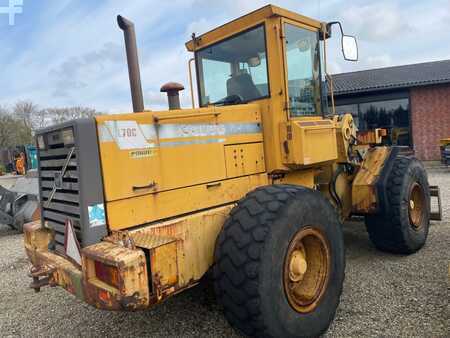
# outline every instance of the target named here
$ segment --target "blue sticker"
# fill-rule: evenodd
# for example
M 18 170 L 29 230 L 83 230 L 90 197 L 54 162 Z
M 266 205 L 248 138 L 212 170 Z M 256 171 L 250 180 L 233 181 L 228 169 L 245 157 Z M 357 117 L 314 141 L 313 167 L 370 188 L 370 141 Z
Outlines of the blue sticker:
M 103 203 L 99 203 L 101 204 L 91 205 L 93 206 L 88 206 L 89 222 L 90 226 L 94 227 L 96 226 L 100 226 L 106 224 L 105 212 Z

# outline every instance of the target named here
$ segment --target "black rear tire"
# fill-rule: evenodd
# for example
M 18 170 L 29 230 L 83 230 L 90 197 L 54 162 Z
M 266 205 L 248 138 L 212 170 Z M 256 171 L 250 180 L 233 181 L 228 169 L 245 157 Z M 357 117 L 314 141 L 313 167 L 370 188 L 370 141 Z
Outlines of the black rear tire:
M 288 185 L 273 185 L 259 188 L 245 196 L 231 212 L 217 240 L 215 252 L 215 263 L 213 268 L 214 286 L 218 301 L 223 305 L 225 315 L 231 325 L 246 335 L 261 337 L 292 337 L 317 336 L 323 334 L 328 328 L 334 317 L 341 295 L 345 271 L 345 257 L 342 226 L 334 209 L 321 193 L 306 188 Z M 286 265 L 286 258 L 297 234 L 315 231 L 323 236 L 329 251 L 325 282 L 320 285 L 321 291 L 307 312 L 299 312 L 288 297 L 285 281 Z M 314 266 L 312 262 L 302 280 L 306 286 L 307 276 L 313 275 Z M 305 256 L 310 264 L 311 252 L 306 246 Z
M 416 252 L 424 246 L 428 235 L 430 215 L 430 194 L 427 174 L 421 162 L 412 157 L 398 156 L 394 161 L 393 167 L 389 175 L 386 189 L 389 205 L 389 210 L 383 214 L 370 215 L 366 215 L 365 220 L 366 226 L 370 239 L 377 249 L 388 252 L 402 254 L 410 254 Z M 421 202 L 414 205 L 414 200 L 411 207 L 411 196 L 419 191 Z M 419 218 L 414 217 L 419 207 L 421 208 Z

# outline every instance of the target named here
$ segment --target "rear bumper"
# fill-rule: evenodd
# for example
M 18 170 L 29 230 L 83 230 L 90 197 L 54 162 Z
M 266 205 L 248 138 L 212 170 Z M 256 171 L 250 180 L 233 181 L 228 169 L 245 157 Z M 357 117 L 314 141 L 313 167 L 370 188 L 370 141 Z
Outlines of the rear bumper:
M 52 238 L 51 231 L 42 228 L 40 222 L 34 222 L 24 225 L 24 244 L 26 252 L 33 266 L 31 272 L 33 279 L 31 286 L 38 292 L 45 285 L 62 287 L 80 299 L 100 309 L 113 310 L 125 310 L 132 311 L 149 307 L 149 291 L 145 254 L 140 249 L 130 249 L 108 242 L 102 242 L 83 249 L 82 254 L 82 268 L 64 257 L 49 251 L 48 246 Z M 94 262 L 105 264 L 117 270 L 117 285 L 109 285 L 96 277 L 95 266 Z

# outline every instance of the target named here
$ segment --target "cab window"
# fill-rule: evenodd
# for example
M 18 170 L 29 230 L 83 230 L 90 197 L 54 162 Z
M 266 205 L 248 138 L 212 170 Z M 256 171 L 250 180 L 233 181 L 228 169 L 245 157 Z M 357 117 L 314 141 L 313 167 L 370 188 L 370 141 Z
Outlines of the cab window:
M 318 32 L 308 30 L 289 24 L 285 24 L 285 42 L 286 60 L 289 101 L 289 112 L 291 117 L 295 117 L 315 115 L 321 114 L 320 68 L 319 39 Z
M 200 102 L 201 107 L 211 104 L 222 105 L 243 103 L 269 96 L 268 74 L 267 67 L 267 58 L 264 25 L 259 26 L 203 49 L 196 52 L 196 57 Z

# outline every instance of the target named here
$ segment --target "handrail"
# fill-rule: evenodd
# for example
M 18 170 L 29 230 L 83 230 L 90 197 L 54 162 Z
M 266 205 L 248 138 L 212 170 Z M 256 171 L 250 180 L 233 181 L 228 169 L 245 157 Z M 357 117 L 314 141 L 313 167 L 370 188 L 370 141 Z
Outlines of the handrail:
M 335 104 L 334 95 L 333 80 L 332 75 L 328 73 L 327 64 L 327 45 L 326 41 L 327 39 L 325 37 L 323 47 L 324 54 L 323 52 L 325 78 L 328 80 L 327 83 L 329 85 L 332 108 L 332 111 L 333 115 L 336 115 Z M 328 34 L 326 26 L 322 26 L 322 30 L 324 31 L 324 35 Z M 324 108 L 325 107 L 321 108 L 324 109 Z
M 153 116 L 153 118 L 156 123 L 162 120 L 176 119 L 179 118 L 185 118 L 200 117 L 213 116 L 217 117 L 218 116 L 222 113 L 219 112 L 205 112 L 207 113 L 203 113 L 183 114 L 178 114 L 163 116 Z
M 192 108 L 195 109 L 195 103 L 194 96 L 193 83 L 192 76 L 191 65 L 192 61 L 195 61 L 195 58 L 191 58 L 190 60 L 189 58 L 188 64 L 189 78 L 190 90 L 191 96 Z

